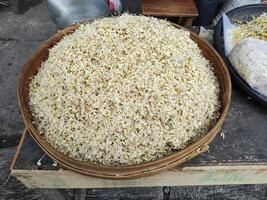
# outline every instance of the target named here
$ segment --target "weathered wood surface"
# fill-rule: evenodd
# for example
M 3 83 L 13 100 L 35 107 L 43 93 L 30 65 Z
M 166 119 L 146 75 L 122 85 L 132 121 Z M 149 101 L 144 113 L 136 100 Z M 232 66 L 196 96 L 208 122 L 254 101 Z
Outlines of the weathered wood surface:
M 194 0 L 182 0 L 184 1 L 176 0 L 163 0 L 165 1 L 159 0 L 142 0 L 142 12 L 144 15 L 159 16 L 166 16 L 175 17 L 173 16 L 180 17 L 195 17 L 199 14 L 198 13 Z
M 217 135 L 210 145 L 208 151 L 187 162 L 186 165 L 193 164 L 201 165 L 206 164 L 232 163 L 249 162 L 255 162 L 262 163 L 267 162 L 267 109 L 247 97 L 247 95 L 234 85 L 231 107 L 222 129 L 221 133 Z M 52 165 L 54 162 L 46 155 L 42 160 L 42 166 L 37 165 L 38 160 L 45 154 L 43 152 L 30 136 L 25 137 L 25 143 L 18 158 L 16 165 L 16 169 L 26 170 L 33 169 L 58 169 Z
M 238 88 L 234 87 L 231 108 L 222 129 L 221 134 L 216 137 L 209 147 L 209 151 L 204 153 L 182 165 L 176 168 L 148 178 L 129 181 L 113 181 L 90 178 L 65 170 L 57 171 L 61 166 L 54 166 L 54 161 L 44 154 L 44 153 L 28 134 L 27 135 L 16 164 L 15 169 L 12 173 L 15 176 L 29 187 L 52 188 L 77 188 L 128 187 L 161 186 L 190 185 L 208 185 L 231 184 L 262 184 L 267 183 L 267 151 L 266 147 L 267 135 L 266 110 L 244 94 Z M 44 178 L 39 179 L 40 175 Z M 39 171 L 37 169 L 44 169 Z
M 187 164 L 193 164 L 202 163 L 200 164 L 231 162 L 241 161 L 248 162 L 266 162 L 266 135 L 264 131 L 259 132 L 254 130 L 266 130 L 265 127 L 266 123 L 263 122 L 266 116 L 264 109 L 259 109 L 262 107 L 251 100 L 249 100 L 244 93 L 234 88 L 233 99 L 231 109 L 234 113 L 229 113 L 228 117 L 234 117 L 237 121 L 244 120 L 248 120 L 244 123 L 228 124 L 226 121 L 223 127 L 224 137 L 218 135 L 215 140 L 210 146 L 209 152 L 203 154 L 188 162 Z M 110 195 L 114 197 L 114 198 L 123 199 L 124 195 L 129 195 L 127 198 L 134 198 L 138 199 L 139 195 L 130 196 L 129 194 L 142 191 L 140 195 L 144 195 L 144 199 L 162 199 L 163 197 L 166 199 L 175 199 L 179 198 L 188 199 L 196 199 L 200 198 L 207 199 L 212 199 L 212 194 L 214 194 L 222 199 L 238 199 L 239 195 L 243 196 L 243 199 L 266 199 L 267 189 L 265 184 L 264 186 L 253 186 L 223 187 L 215 186 L 216 190 L 214 192 L 212 187 L 209 191 L 206 186 L 205 194 L 201 194 L 200 187 L 182 187 L 178 188 L 168 187 L 160 187 L 147 189 L 143 188 L 139 189 L 135 189 L 131 188 L 115 190 L 106 189 L 103 195 L 100 191 L 98 194 L 99 189 L 87 191 L 87 197 L 93 198 L 96 197 L 107 199 Z M 53 166 L 53 162 L 49 157 L 45 156 L 41 162 L 41 166 L 36 165 L 38 161 L 44 154 L 30 137 L 26 137 L 27 143 L 26 148 L 22 148 L 22 153 L 19 157 L 17 167 L 26 168 L 31 167 L 31 169 L 58 169 Z M 241 193 L 240 195 L 237 188 L 250 188 L 248 192 L 246 189 L 241 189 Z M 247 128 L 248 128 L 253 134 L 246 133 Z M 94 195 L 90 194 L 91 191 L 97 191 Z M 225 127 L 231 127 L 229 133 Z M 223 193 L 224 189 L 232 193 Z M 239 126 L 246 126 L 241 131 Z M 241 111 L 242 107 L 250 109 Z M 252 112 L 253 108 L 255 110 L 259 113 Z M 253 117 L 257 116 L 258 122 Z M 251 126 L 251 122 L 255 124 L 255 126 Z M 52 192 L 45 192 L 46 195 Z M 239 137 L 241 141 L 237 142 Z M 160 191 L 159 193 L 155 193 L 155 191 Z M 227 118 L 227 120 L 231 122 L 231 120 Z M 258 145 L 254 145 L 256 141 Z M 250 148 L 246 148 L 248 144 Z M 236 128 L 231 128 L 233 125 Z M 245 106 L 241 104 L 248 104 Z M 108 192 L 112 190 L 111 194 Z
M 137 187 L 147 187 L 170 186 L 182 186 L 205 185 L 218 185 L 241 184 L 267 184 L 267 164 L 257 165 L 242 165 L 234 164 L 236 165 L 212 166 L 196 166 L 176 168 L 162 172 L 160 174 L 144 178 L 129 180 L 112 180 L 95 178 L 82 175 L 76 173 L 68 170 L 12 170 L 11 174 L 16 177 L 29 188 L 57 188 L 61 189 L 68 188 L 114 188 Z
M 205 164 L 213 163 L 216 164 L 228 162 L 266 162 L 266 126 L 266 109 L 259 105 L 253 100 L 248 98 L 247 95 L 234 86 L 234 89 L 231 108 L 228 116 L 222 130 L 225 136 L 217 136 L 210 146 L 209 151 L 186 163 L 193 165 L 200 163 Z M 215 195 L 219 199 L 267 199 L 267 185 L 250 185 L 248 186 L 204 186 L 198 187 L 194 186 L 190 187 L 161 187 L 145 188 L 91 189 L 87 191 L 86 199 L 110 199 L 114 198 L 119 199 L 138 199 L 142 197 L 144 199 L 214 199 Z M 41 162 L 41 166 L 36 165 L 38 161 L 44 154 L 30 137 L 26 137 L 27 148 L 22 148 L 22 152 L 19 157 L 16 168 L 33 169 L 58 169 L 52 164 L 54 163 L 49 157 L 45 156 Z M 45 190 L 40 195 L 48 198 L 55 195 L 62 195 L 57 191 L 48 192 Z

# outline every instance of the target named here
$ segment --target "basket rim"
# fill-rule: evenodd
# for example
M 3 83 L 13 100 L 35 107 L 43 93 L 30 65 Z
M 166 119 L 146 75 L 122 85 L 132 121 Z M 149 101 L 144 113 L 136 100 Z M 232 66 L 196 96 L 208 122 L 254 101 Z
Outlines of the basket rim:
M 47 50 L 52 47 L 56 39 L 61 39 L 65 35 L 70 34 L 78 28 L 82 23 L 90 23 L 94 20 L 89 20 L 60 30 L 55 34 L 45 41 L 42 44 L 38 49 L 34 51 L 23 66 L 17 80 L 17 97 L 20 110 L 22 114 L 23 120 L 28 130 L 33 138 L 46 153 L 53 159 L 67 168 L 74 170 L 80 173 L 98 177 L 116 176 L 118 178 L 122 175 L 141 171 L 145 173 L 147 171 L 155 170 L 162 166 L 171 165 L 176 159 L 175 163 L 184 157 L 189 157 L 190 155 L 199 154 L 196 152 L 202 145 L 208 145 L 211 141 L 208 139 L 215 137 L 219 130 L 224 120 L 229 109 L 231 94 L 231 79 L 227 68 L 223 60 L 214 48 L 209 44 L 198 36 L 198 35 L 187 29 L 178 25 L 170 23 L 177 28 L 185 30 L 190 32 L 190 37 L 196 39 L 207 47 L 207 48 L 218 60 L 222 68 L 227 83 L 224 83 L 227 91 L 228 91 L 225 97 L 226 99 L 225 105 L 223 105 L 220 111 L 220 115 L 216 122 L 212 126 L 209 131 L 204 134 L 196 141 L 190 144 L 184 149 L 179 150 L 155 160 L 149 162 L 132 165 L 106 165 L 80 161 L 69 157 L 60 152 L 53 147 L 41 136 L 33 125 L 32 122 L 28 105 L 24 101 L 25 97 L 22 93 L 23 77 L 25 68 L 29 66 L 35 57 L 43 50 Z M 223 97 L 220 94 L 220 99 Z M 107 174 L 103 173 L 107 171 Z

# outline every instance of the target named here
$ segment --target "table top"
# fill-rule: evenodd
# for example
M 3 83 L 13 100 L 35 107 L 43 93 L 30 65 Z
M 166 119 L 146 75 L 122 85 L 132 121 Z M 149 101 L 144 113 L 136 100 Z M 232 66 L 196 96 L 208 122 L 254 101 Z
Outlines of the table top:
M 231 104 L 229 111 L 221 130 L 209 146 L 209 150 L 187 162 L 186 165 L 213 164 L 230 163 L 245 162 L 243 163 L 252 162 L 262 163 L 267 162 L 267 109 L 259 104 L 244 93 L 240 88 L 233 84 L 233 90 Z M 37 165 L 38 160 L 45 154 L 28 134 L 27 134 L 15 167 L 18 169 L 56 169 L 58 168 L 53 166 L 53 160 L 47 156 L 44 158 L 41 166 Z
M 194 0 L 182 0 L 184 1 L 176 0 L 163 0 L 165 1 L 159 0 L 143 0 L 142 5 L 142 12 L 144 15 L 161 16 L 183 17 L 194 17 L 198 15 L 198 13 Z
M 160 174 L 134 180 L 112 180 L 95 178 L 86 176 L 64 169 L 45 154 L 30 136 L 28 133 L 24 134 L 24 140 L 19 144 L 23 145 L 17 151 L 16 163 L 11 168 L 11 174 L 15 176 L 29 188 L 102 188 L 143 187 L 166 186 L 212 185 L 245 184 L 264 184 L 267 180 L 267 109 L 256 102 L 245 94 L 241 89 L 234 85 L 233 87 L 232 100 L 229 112 L 222 127 L 222 129 L 211 143 L 208 150 L 194 158 L 178 166 L 160 173 Z

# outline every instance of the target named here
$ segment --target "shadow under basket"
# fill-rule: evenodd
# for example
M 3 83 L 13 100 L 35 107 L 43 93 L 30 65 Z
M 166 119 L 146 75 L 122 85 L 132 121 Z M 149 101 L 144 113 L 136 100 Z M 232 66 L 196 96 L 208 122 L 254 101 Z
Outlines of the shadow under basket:
M 189 144 L 185 149 L 173 152 L 169 155 L 153 161 L 141 164 L 128 166 L 108 166 L 79 161 L 66 156 L 58 151 L 46 142 L 33 125 L 33 118 L 28 106 L 29 84 L 32 77 L 37 74 L 38 69 L 41 65 L 41 63 L 47 59 L 50 47 L 51 48 L 60 41 L 63 36 L 74 32 L 81 24 L 76 24 L 66 28 L 58 31 L 58 32 L 42 44 L 28 59 L 26 63 L 22 68 L 17 85 L 17 93 L 19 105 L 23 118 L 25 124 L 30 134 L 37 143 L 49 156 L 60 164 L 65 168 L 72 170 L 85 175 L 108 179 L 127 179 L 140 178 L 158 173 L 166 169 L 169 169 L 190 159 L 201 153 L 209 144 L 219 131 L 224 120 L 229 107 L 231 96 L 231 80 L 227 68 L 222 59 L 214 49 L 214 48 L 202 40 L 199 36 L 192 32 L 190 34 L 191 39 L 196 42 L 201 50 L 204 57 L 211 63 L 218 78 L 220 87 L 220 98 L 221 104 L 220 117 L 207 133 L 202 135 L 198 140 Z M 173 24 L 177 28 L 183 28 L 177 25 Z

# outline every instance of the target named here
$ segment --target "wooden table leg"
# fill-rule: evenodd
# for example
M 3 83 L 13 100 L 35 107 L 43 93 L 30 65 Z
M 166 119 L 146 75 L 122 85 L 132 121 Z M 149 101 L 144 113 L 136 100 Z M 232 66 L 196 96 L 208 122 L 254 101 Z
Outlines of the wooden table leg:
M 181 25 L 186 26 L 192 26 L 192 23 L 194 19 L 195 18 L 189 17 L 185 18 L 184 17 L 183 24 Z
M 75 194 L 75 198 L 73 199 L 78 200 L 85 200 L 86 193 L 86 189 L 75 189 L 74 194 L 75 192 L 74 196 Z

